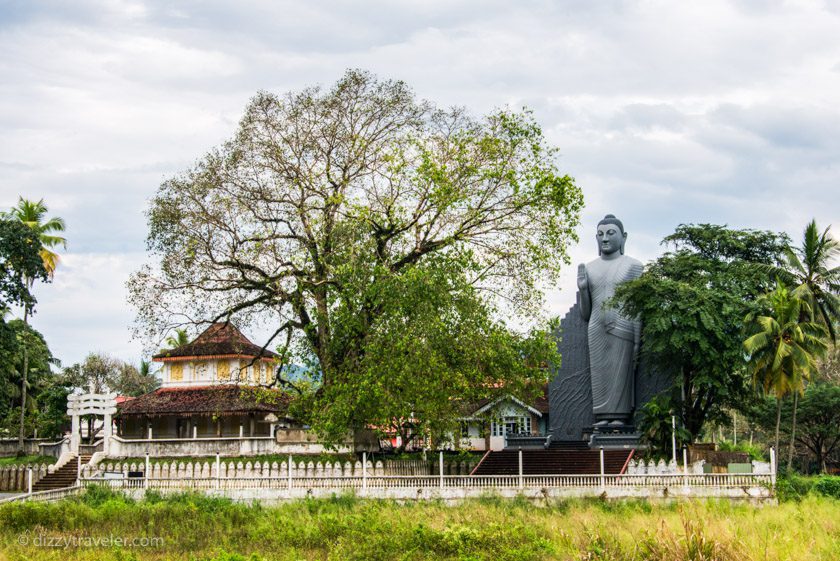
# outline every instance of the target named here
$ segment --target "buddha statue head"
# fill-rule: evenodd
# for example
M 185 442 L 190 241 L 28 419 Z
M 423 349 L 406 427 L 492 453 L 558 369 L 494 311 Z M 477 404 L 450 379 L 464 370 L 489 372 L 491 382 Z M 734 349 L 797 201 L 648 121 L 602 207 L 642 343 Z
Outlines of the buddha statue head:
M 608 214 L 598 223 L 596 237 L 599 256 L 603 255 L 610 256 L 614 254 L 618 250 L 622 256 L 624 253 L 627 234 L 624 230 L 622 222 L 612 214 Z

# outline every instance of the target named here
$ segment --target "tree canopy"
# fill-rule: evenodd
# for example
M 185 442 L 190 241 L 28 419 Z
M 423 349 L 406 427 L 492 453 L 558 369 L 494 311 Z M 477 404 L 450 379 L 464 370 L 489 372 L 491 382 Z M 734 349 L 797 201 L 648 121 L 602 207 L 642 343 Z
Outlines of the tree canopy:
M 819 382 L 808 385 L 799 401 L 797 409 L 797 428 L 795 440 L 800 455 L 812 457 L 819 471 L 826 472 L 826 461 L 840 451 L 840 385 L 826 382 Z M 750 410 L 750 418 L 769 433 L 774 430 L 777 418 L 777 404 L 772 397 L 767 397 Z M 786 440 L 791 437 L 793 410 L 793 402 L 789 400 L 782 404 L 781 413 L 781 431 Z
M 29 398 L 26 402 L 24 414 L 25 428 L 29 434 L 36 427 L 40 427 L 40 417 L 51 408 L 49 400 L 42 399 L 57 382 L 51 367 L 58 364 L 42 335 L 19 319 L 13 319 L 4 326 L 7 335 L 0 346 L 0 422 L 3 430 L 8 431 L 20 420 L 22 376 L 24 357 L 24 344 L 26 349 L 28 365 L 27 387 Z M 50 426 L 41 428 L 40 433 L 44 435 L 50 434 L 49 429 L 57 430 L 51 423 Z M 61 415 L 65 414 L 66 404 L 61 410 Z
M 142 363 L 139 369 L 135 366 L 122 360 L 103 353 L 89 353 L 83 361 L 72 365 L 64 369 L 63 378 L 65 385 L 74 388 L 78 388 L 86 392 L 90 390 L 99 393 L 113 391 L 120 395 L 135 397 L 149 392 L 159 387 L 159 379 L 150 370 L 147 363 Z
M 773 285 L 767 266 L 778 264 L 788 240 L 784 235 L 763 231 L 729 229 L 720 225 L 700 224 L 680 226 L 661 242 L 672 249 L 647 266 L 642 276 L 619 287 L 616 293 L 616 303 L 629 313 L 640 317 L 643 323 L 642 350 L 650 364 L 673 377 L 674 386 L 664 400 L 671 404 L 690 440 L 699 436 L 706 421 L 725 419 L 725 408 L 738 405 L 750 396 L 750 379 L 745 369 L 745 356 L 741 345 L 744 319 L 755 308 L 757 299 Z
M 35 300 L 30 291 L 28 279 L 38 279 L 46 281 L 48 277 L 40 253 L 42 246 L 37 234 L 25 225 L 16 221 L 4 219 L 0 219 L 0 309 L 7 309 L 13 306 L 34 306 Z
M 540 306 L 543 284 L 556 280 L 579 220 L 583 197 L 572 178 L 557 171 L 556 154 L 529 112 L 500 110 L 478 120 L 459 108 L 443 110 L 416 98 L 405 83 L 378 79 L 362 71 L 349 71 L 331 89 L 311 88 L 279 96 L 262 91 L 249 103 L 235 137 L 203 158 L 194 168 L 163 183 L 149 208 L 149 248 L 159 262 L 136 273 L 129 283 L 140 332 L 157 343 L 172 328 L 226 319 L 245 325 L 272 326 L 265 346 L 276 345 L 283 364 L 307 365 L 321 385 L 310 410 L 318 410 L 322 429 L 385 423 L 372 405 L 386 405 L 390 417 L 416 418 L 427 406 L 455 408 L 450 398 L 463 389 L 489 390 L 544 375 L 542 366 L 552 348 L 544 334 L 516 334 L 498 320 L 500 307 L 526 318 Z

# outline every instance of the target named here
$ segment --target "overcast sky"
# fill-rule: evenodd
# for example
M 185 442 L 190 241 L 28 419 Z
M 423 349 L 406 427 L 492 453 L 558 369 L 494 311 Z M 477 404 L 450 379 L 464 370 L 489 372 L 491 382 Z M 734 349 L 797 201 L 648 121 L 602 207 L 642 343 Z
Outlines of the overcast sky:
M 783 230 L 798 240 L 805 223 L 814 216 L 820 225 L 840 224 L 840 3 L 828 1 L 544 1 L 285 2 L 281 1 L 0 1 L 0 209 L 13 205 L 19 196 L 45 200 L 52 214 L 66 219 L 68 244 L 52 285 L 37 285 L 38 311 L 33 322 L 65 365 L 101 350 L 135 362 L 141 355 L 141 342 L 129 340 L 134 311 L 126 304 L 125 280 L 146 260 L 144 210 L 161 181 L 186 168 L 231 135 L 249 98 L 261 89 L 279 92 L 335 82 L 349 66 L 408 82 L 419 96 L 443 105 L 463 105 L 478 115 L 500 106 L 531 107 L 550 141 L 562 150 L 561 169 L 577 179 L 586 199 L 581 244 L 571 251 L 576 262 L 595 258 L 594 226 L 605 213 L 617 213 L 629 232 L 627 253 L 645 261 L 660 253 L 659 241 L 680 223 L 713 222 L 738 227 Z M 562 316 L 574 299 L 574 265 L 547 300 L 547 313 Z

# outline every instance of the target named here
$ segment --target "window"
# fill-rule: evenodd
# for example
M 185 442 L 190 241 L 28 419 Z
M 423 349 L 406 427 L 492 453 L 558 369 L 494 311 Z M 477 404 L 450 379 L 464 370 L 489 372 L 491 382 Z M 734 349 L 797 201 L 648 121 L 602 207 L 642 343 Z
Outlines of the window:
M 461 421 L 463 422 L 460 422 L 460 429 L 461 437 L 464 438 L 469 438 L 470 434 L 469 433 L 469 423 L 465 421 Z
M 531 434 L 531 420 L 530 416 L 507 416 L 497 421 L 491 421 L 491 436 L 503 436 L 520 433 Z

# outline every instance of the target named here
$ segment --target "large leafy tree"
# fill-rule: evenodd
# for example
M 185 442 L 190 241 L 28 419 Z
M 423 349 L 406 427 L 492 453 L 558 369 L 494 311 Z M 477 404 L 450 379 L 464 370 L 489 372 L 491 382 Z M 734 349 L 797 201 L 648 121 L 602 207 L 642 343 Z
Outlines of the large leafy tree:
M 133 396 L 138 396 L 153 390 L 159 386 L 159 380 L 150 370 L 147 362 L 139 369 L 135 366 L 120 359 L 103 353 L 89 353 L 82 362 L 64 368 L 62 375 L 62 384 L 70 388 L 95 393 L 115 392 L 120 395 Z M 87 419 L 88 423 L 88 434 L 93 442 L 93 417 Z
M 54 358 L 43 336 L 20 319 L 15 319 L 8 322 L 5 327 L 12 337 L 0 349 L 0 367 L 4 373 L 0 395 L 0 414 L 4 431 L 10 432 L 13 426 L 19 427 L 20 419 L 24 418 L 24 427 L 27 433 L 31 433 L 36 427 L 42 435 L 52 434 L 50 427 L 40 428 L 39 420 L 45 409 L 49 407 L 48 400 L 44 399 L 46 393 L 55 382 L 55 376 L 52 371 L 52 366 L 56 366 L 60 363 Z M 26 386 L 29 397 L 24 403 L 21 398 L 24 359 L 28 364 L 27 381 Z
M 539 308 L 542 285 L 556 279 L 578 221 L 583 199 L 572 178 L 557 171 L 556 154 L 529 113 L 501 110 L 477 120 L 460 109 L 441 110 L 416 99 L 405 83 L 379 80 L 366 72 L 349 71 L 330 89 L 313 88 L 280 96 L 260 92 L 249 105 L 234 138 L 205 157 L 193 169 L 162 184 L 149 210 L 149 249 L 159 257 L 159 268 L 144 268 L 129 281 L 133 301 L 138 308 L 140 329 L 154 341 L 174 327 L 229 318 L 243 325 L 253 321 L 273 328 L 263 344 L 279 346 L 282 364 L 307 364 L 322 384 L 312 404 L 323 429 L 379 423 L 368 403 L 388 399 L 407 418 L 421 408 L 421 401 L 447 402 L 460 387 L 489 389 L 542 373 L 541 355 L 527 362 L 522 352 L 544 338 L 517 335 L 496 320 L 498 306 L 525 316 Z M 424 379 L 435 393 L 417 395 L 401 381 Z M 495 358 L 496 352 L 521 358 L 515 367 Z M 469 364 L 450 350 L 469 348 L 473 356 Z M 549 345 L 539 344 L 539 355 L 547 354 Z
M 19 222 L 0 217 L 0 310 L 7 311 L 13 306 L 32 308 L 36 302 L 30 290 L 32 279 L 48 280 L 47 273 L 40 254 L 42 246 L 37 234 L 23 224 Z M 0 315 L 0 323 L 5 318 Z
M 818 369 L 817 358 L 824 355 L 827 349 L 826 330 L 821 324 L 807 320 L 812 316 L 808 301 L 799 296 L 800 289 L 792 291 L 779 282 L 774 290 L 760 299 L 758 303 L 760 310 L 747 316 L 748 328 L 752 333 L 743 343 L 752 373 L 754 385 L 761 386 L 765 393 L 773 393 L 777 403 L 777 415 L 775 431 L 775 450 L 779 445 L 779 428 L 782 398 L 788 394 L 794 394 L 794 405 L 788 463 L 791 467 L 796 426 L 796 403 L 805 383 Z
M 59 256 L 50 249 L 61 245 L 66 247 L 66 239 L 56 234 L 65 230 L 64 220 L 58 217 L 46 218 L 48 210 L 42 199 L 35 202 L 20 197 L 17 205 L 2 215 L 3 219 L 18 221 L 37 235 L 41 245 L 39 252 L 44 268 L 50 280 L 57 268 Z M 21 411 L 19 437 L 19 447 L 22 451 L 25 431 L 25 421 L 24 417 L 26 409 L 27 384 L 29 364 L 26 338 L 22 344 L 23 352 L 23 358 L 21 388 Z M 32 309 L 29 304 L 24 304 L 23 321 L 27 326 Z M 38 277 L 28 276 L 25 280 L 31 293 L 35 281 Z
M 63 375 L 65 383 L 71 387 L 96 393 L 115 392 L 122 395 L 135 397 L 156 389 L 159 384 L 159 380 L 151 370 L 149 363 L 142 361 L 139 367 L 104 353 L 89 353 L 82 362 L 74 364 L 64 369 Z
M 790 438 L 796 442 L 800 454 L 811 456 L 820 471 L 826 472 L 827 460 L 840 450 L 840 385 L 822 381 L 807 385 L 798 404 L 797 421 L 797 430 L 795 436 L 789 433 L 793 425 L 792 420 L 794 413 L 792 404 L 789 399 L 781 405 L 781 429 L 786 438 Z M 772 397 L 768 396 L 751 410 L 751 420 L 769 432 L 777 426 L 778 402 Z
M 751 394 L 741 341 L 744 317 L 755 309 L 757 299 L 770 288 L 772 282 L 767 273 L 768 265 L 777 265 L 787 241 L 785 236 L 766 231 L 736 230 L 717 225 L 701 224 L 680 226 L 661 242 L 672 249 L 647 266 L 642 276 L 619 287 L 614 302 L 628 313 L 640 317 L 643 323 L 642 352 L 648 365 L 672 376 L 673 387 L 656 402 L 671 404 L 680 419 L 686 440 L 690 441 L 698 437 L 707 421 L 725 421 L 727 407 L 740 407 Z

